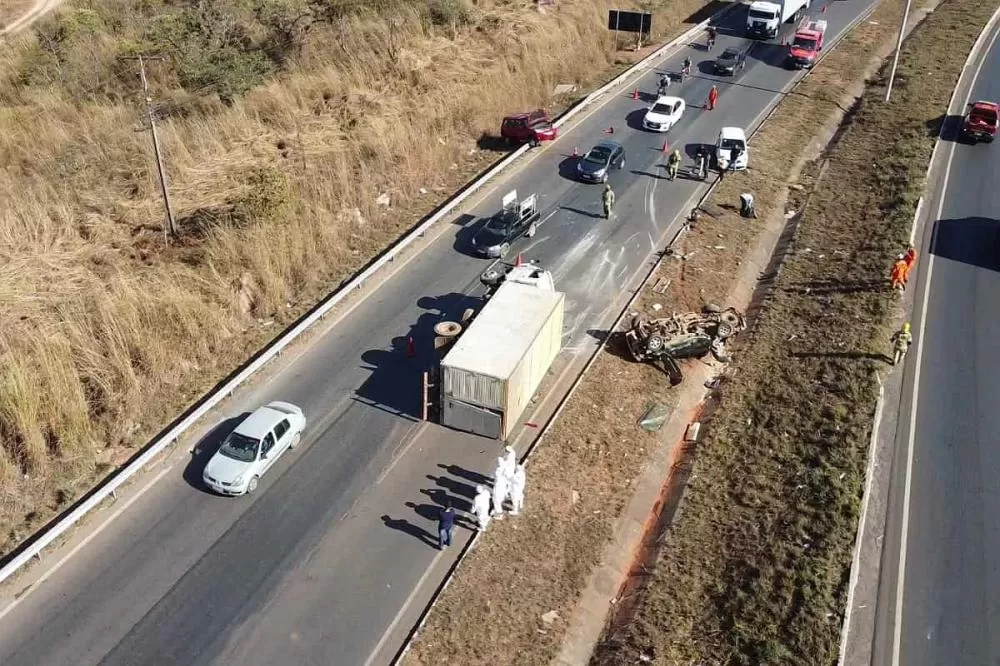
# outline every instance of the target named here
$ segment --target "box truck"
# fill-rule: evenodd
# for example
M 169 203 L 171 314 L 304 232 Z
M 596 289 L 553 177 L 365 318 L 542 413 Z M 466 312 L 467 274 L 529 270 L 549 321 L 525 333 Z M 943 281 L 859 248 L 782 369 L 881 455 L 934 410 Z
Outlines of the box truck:
M 782 23 L 797 21 L 801 13 L 810 6 L 810 0 L 778 0 L 777 2 L 763 1 L 756 1 L 749 4 L 746 28 L 747 37 L 771 39 L 777 35 Z
M 442 425 L 500 440 L 508 438 L 549 370 L 561 347 L 565 297 L 563 293 L 507 279 L 500 285 L 440 362 L 440 415 Z

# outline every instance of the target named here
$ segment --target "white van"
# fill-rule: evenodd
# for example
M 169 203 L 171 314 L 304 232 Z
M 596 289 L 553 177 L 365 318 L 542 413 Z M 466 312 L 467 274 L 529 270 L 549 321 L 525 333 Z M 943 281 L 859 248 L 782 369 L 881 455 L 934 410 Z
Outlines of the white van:
M 749 156 L 745 132 L 739 127 L 723 127 L 720 131 L 716 146 L 716 163 L 720 169 L 745 170 L 748 165 Z M 734 164 L 730 164 L 734 148 L 738 151 Z

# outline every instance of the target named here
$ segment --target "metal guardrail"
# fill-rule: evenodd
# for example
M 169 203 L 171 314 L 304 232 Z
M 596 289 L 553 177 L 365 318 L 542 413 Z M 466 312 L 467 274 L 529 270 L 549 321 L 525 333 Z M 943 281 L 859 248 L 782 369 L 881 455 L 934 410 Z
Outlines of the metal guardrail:
M 615 319 L 607 334 L 596 348 L 535 439 L 519 461 L 526 462 L 548 433 L 605 347 L 613 332 L 620 324 L 643 289 L 662 264 L 669 251 L 688 228 L 689 224 L 683 224 L 666 246 Z M 441 582 L 404 642 L 391 661 L 392 666 L 398 666 L 409 650 L 443 593 L 447 589 L 461 565 L 478 543 L 481 533 L 477 531 L 466 545 Z M 764 116 L 747 135 L 748 143 L 775 113 L 782 100 L 796 88 L 814 69 L 810 68 L 790 84 L 762 114 Z M 845 38 L 876 9 L 881 0 L 878 0 L 868 9 L 851 22 L 821 55 L 817 61 L 816 66 Z M 722 181 L 717 177 L 698 200 L 695 208 L 700 208 Z M 657 55 L 698 32 L 693 29 L 675 40 L 669 45 L 658 50 Z M 710 20 L 719 18 L 733 8 L 729 7 L 697 27 L 700 32 Z M 623 80 L 628 77 L 622 76 L 615 80 Z
M 140 454 L 111 475 L 65 515 L 36 533 L 33 538 L 16 548 L 0 569 L 0 583 L 5 581 L 107 498 L 169 446 L 211 410 L 224 400 L 311 327 L 321 320 L 358 288 L 396 258 L 399 254 L 452 212 L 461 204 L 529 150 L 530 145 L 522 145 L 448 200 L 424 221 L 410 231 L 360 273 L 337 289 L 277 339 L 272 342 L 214 392 L 204 397 L 165 432 L 147 444 Z M 706 20 L 655 51 L 563 112 L 552 124 L 559 128 L 611 89 L 647 70 L 670 50 L 704 29 L 710 21 Z M 740 4 L 735 3 L 712 18 L 718 18 Z

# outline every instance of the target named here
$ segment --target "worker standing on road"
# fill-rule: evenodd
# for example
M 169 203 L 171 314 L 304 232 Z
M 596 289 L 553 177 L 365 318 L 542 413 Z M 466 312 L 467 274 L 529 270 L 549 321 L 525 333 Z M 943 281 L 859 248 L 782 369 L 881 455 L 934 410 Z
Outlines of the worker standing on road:
M 895 333 L 892 337 L 893 347 L 893 365 L 896 365 L 903 360 L 910 344 L 912 341 L 912 335 L 910 331 L 910 323 L 905 321 L 900 330 Z
M 681 156 L 679 150 L 675 149 L 670 155 L 668 159 L 668 163 L 667 167 L 668 171 L 668 177 L 671 181 L 676 178 L 681 161 Z
M 615 195 L 609 184 L 606 184 L 602 199 L 604 215 L 605 219 L 610 219 L 612 209 L 615 199 Z
M 477 520 L 477 526 L 480 531 L 485 531 L 490 520 L 490 494 L 487 488 L 482 485 L 477 485 L 476 490 L 477 493 L 473 501 L 473 512 L 476 516 Z
M 510 477 L 509 477 L 505 458 L 501 456 L 497 460 L 497 466 L 494 472 L 494 476 L 492 496 L 493 508 L 492 516 L 499 520 L 503 519 L 505 511 L 504 512 L 503 504 L 509 492 Z
M 505 454 L 503 457 L 505 471 L 508 480 L 512 479 L 516 468 L 517 463 L 516 452 L 510 445 L 505 447 Z
M 917 253 L 914 247 L 910 246 L 907 251 L 903 256 L 903 260 L 906 265 L 906 268 L 904 276 L 904 285 L 908 282 L 909 275 L 915 264 L 917 257 Z
M 438 521 L 439 550 L 443 550 L 451 545 L 452 532 L 455 520 L 455 512 L 449 499 L 443 508 L 440 509 Z
M 713 85 L 708 95 L 707 105 L 707 109 L 711 111 L 715 108 L 719 94 L 717 86 Z
M 512 507 L 511 516 L 519 515 L 524 503 L 524 495 L 526 483 L 526 473 L 524 464 L 517 464 L 511 482 L 510 491 Z
M 893 265 L 890 274 L 890 279 L 891 289 L 903 291 L 904 290 L 907 276 L 907 267 L 904 259 L 904 255 L 898 255 L 897 260 Z

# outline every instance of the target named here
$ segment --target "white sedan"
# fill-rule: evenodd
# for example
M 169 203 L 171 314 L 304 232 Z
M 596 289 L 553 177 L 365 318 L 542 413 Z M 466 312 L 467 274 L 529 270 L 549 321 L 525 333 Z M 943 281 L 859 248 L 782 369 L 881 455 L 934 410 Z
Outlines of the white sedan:
M 260 478 L 286 450 L 293 448 L 299 442 L 307 421 L 300 408 L 287 402 L 275 401 L 259 408 L 239 424 L 209 461 L 203 473 L 203 480 L 208 487 L 221 494 L 234 496 L 252 493 L 256 490 Z
M 680 120 L 686 107 L 685 101 L 679 97 L 669 96 L 662 96 L 648 109 L 643 119 L 643 127 L 649 130 L 659 132 L 667 132 Z

